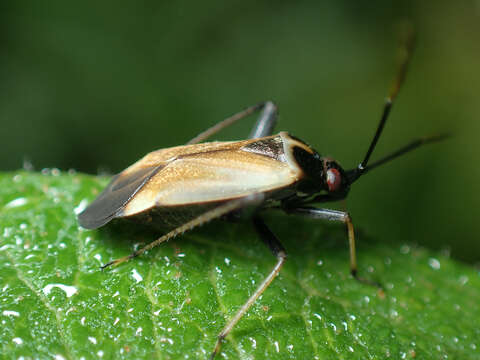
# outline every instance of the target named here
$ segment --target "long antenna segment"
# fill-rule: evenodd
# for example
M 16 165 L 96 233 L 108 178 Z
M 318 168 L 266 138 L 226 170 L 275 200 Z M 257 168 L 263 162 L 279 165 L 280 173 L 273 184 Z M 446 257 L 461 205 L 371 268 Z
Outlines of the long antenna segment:
M 364 173 L 371 155 L 375 148 L 391 110 L 393 104 L 405 79 L 409 63 L 413 52 L 415 41 L 415 33 L 412 25 L 409 23 L 404 35 L 401 40 L 399 65 L 397 73 L 391 86 L 383 108 L 383 112 L 378 126 L 372 141 L 363 160 L 356 169 L 353 170 L 350 176 L 350 181 L 353 182 Z

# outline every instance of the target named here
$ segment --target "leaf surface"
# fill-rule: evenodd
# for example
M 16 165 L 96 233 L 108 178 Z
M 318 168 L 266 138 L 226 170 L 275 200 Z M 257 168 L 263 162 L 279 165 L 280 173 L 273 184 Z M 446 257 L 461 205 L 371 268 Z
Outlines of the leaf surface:
M 79 227 L 75 215 L 91 201 L 108 182 L 108 178 L 62 173 L 55 170 L 38 173 L 17 172 L 0 174 L 0 352 L 6 359 L 82 359 L 198 359 L 207 358 L 212 350 L 218 333 L 275 264 L 275 258 L 259 240 L 248 222 L 234 223 L 215 221 L 162 245 L 139 258 L 106 271 L 99 271 L 100 264 L 125 255 L 158 237 L 157 232 L 128 223 L 121 223 L 90 232 Z M 267 222 L 286 247 L 289 257 L 279 276 L 224 341 L 219 358 L 238 359 L 428 359 L 454 358 L 463 359 L 479 359 L 480 343 L 480 281 L 478 271 L 446 257 L 412 245 L 414 238 L 394 245 L 368 238 L 368 231 L 357 230 L 359 271 L 363 276 L 384 284 L 385 293 L 356 281 L 349 274 L 347 239 L 343 226 L 277 214 L 267 215 Z

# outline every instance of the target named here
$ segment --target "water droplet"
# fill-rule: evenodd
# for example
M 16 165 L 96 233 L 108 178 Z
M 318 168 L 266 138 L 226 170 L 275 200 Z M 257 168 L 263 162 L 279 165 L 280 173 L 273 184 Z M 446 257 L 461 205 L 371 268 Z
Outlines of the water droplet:
M 20 236 L 16 235 L 15 234 L 15 239 L 16 245 L 21 245 L 23 242 L 23 240 Z
M 6 238 L 10 236 L 12 232 L 12 228 L 8 227 L 6 227 L 5 229 L 4 227 L 3 236 L 4 237 Z
M 138 283 L 142 281 L 143 279 L 143 278 L 138 272 L 136 269 L 131 270 L 132 276 L 135 280 L 137 284 Z
M 459 281 L 461 285 L 465 285 L 468 282 L 469 278 L 467 276 L 463 275 L 461 277 L 460 275 Z
M 20 315 L 20 313 L 16 311 L 9 310 L 5 310 L 1 313 L 5 316 L 10 316 L 19 317 Z
M 6 209 L 18 207 L 25 205 L 28 201 L 26 198 L 22 197 L 18 198 L 17 198 L 7 203 L 4 207 Z
M 19 345 L 23 344 L 23 340 L 21 338 L 17 337 L 13 338 L 12 341 L 18 345 Z
M 119 324 L 117 323 L 121 320 L 117 317 L 116 317 L 113 323 L 113 325 Z
M 97 343 L 97 339 L 95 337 L 89 336 L 88 339 L 92 344 L 96 345 Z
M 0 251 L 1 251 L 5 250 L 9 248 L 13 248 L 14 246 L 10 244 L 5 244 L 7 245 L 4 245 L 0 247 Z
M 278 341 L 275 341 L 274 344 L 275 348 L 277 353 L 279 353 L 280 350 L 279 347 Z
M 143 330 L 142 327 L 138 327 L 140 328 L 137 328 L 135 335 L 138 336 L 142 333 Z
M 400 248 L 400 253 L 403 254 L 408 254 L 410 251 L 410 246 L 408 245 L 402 245 Z
M 65 292 L 67 297 L 68 298 L 72 296 L 78 292 L 78 289 L 73 286 L 70 286 L 62 284 L 47 284 L 42 290 L 45 295 L 49 295 L 49 294 L 54 287 L 58 288 Z
M 434 258 L 429 258 L 428 263 L 431 268 L 435 270 L 439 270 L 441 266 L 440 261 L 438 259 Z
M 20 182 L 22 180 L 22 176 L 18 174 L 17 174 L 13 176 L 13 181 L 16 183 Z
M 167 342 L 171 345 L 175 344 L 173 343 L 175 342 L 171 339 L 162 337 L 160 340 L 160 342 Z
M 224 261 L 226 264 L 226 265 L 230 265 L 230 261 L 231 262 L 229 258 L 225 258 Z

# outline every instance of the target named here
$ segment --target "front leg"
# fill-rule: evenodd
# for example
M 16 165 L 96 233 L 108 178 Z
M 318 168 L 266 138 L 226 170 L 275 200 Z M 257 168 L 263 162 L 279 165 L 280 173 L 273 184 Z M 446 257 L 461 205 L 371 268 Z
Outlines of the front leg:
M 350 272 L 355 279 L 363 283 L 383 289 L 380 283 L 358 276 L 358 272 L 356 256 L 355 240 L 353 222 L 348 212 L 329 209 L 322 209 L 311 207 L 296 207 L 294 208 L 286 209 L 287 213 L 292 214 L 296 214 L 316 219 L 324 219 L 324 220 L 341 222 L 346 224 L 349 242 L 350 262 Z

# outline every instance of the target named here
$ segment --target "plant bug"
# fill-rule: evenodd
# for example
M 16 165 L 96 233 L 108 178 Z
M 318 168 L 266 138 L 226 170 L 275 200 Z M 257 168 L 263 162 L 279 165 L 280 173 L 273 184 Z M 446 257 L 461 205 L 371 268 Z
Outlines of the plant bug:
M 283 131 L 273 136 L 273 131 L 277 117 L 277 107 L 271 102 L 258 103 L 222 121 L 198 135 L 185 145 L 159 150 L 152 152 L 114 177 L 106 188 L 78 217 L 81 226 L 88 229 L 98 228 L 117 218 L 126 218 L 158 225 L 169 230 L 163 236 L 129 255 L 105 264 L 102 268 L 118 264 L 133 258 L 174 237 L 214 219 L 239 212 L 246 207 L 254 207 L 253 224 L 260 238 L 270 249 L 277 259 L 275 266 L 246 302 L 225 326 L 218 336 L 211 359 L 219 353 L 222 341 L 279 273 L 286 259 L 287 253 L 279 240 L 261 218 L 262 211 L 272 208 L 282 209 L 286 213 L 345 223 L 347 229 L 350 249 L 350 273 L 358 280 L 380 286 L 358 276 L 353 223 L 348 212 L 313 207 L 312 204 L 345 199 L 353 183 L 370 170 L 424 144 L 442 140 L 443 135 L 417 139 L 374 163 L 369 164 L 370 157 L 382 132 L 393 103 L 403 82 L 414 40 L 410 36 L 405 43 L 405 53 L 392 87 L 385 103 L 379 124 L 364 158 L 356 168 L 345 170 L 333 159 L 322 156 L 305 142 Z M 247 140 L 226 142 L 202 142 L 220 130 L 256 112 L 262 112 Z

